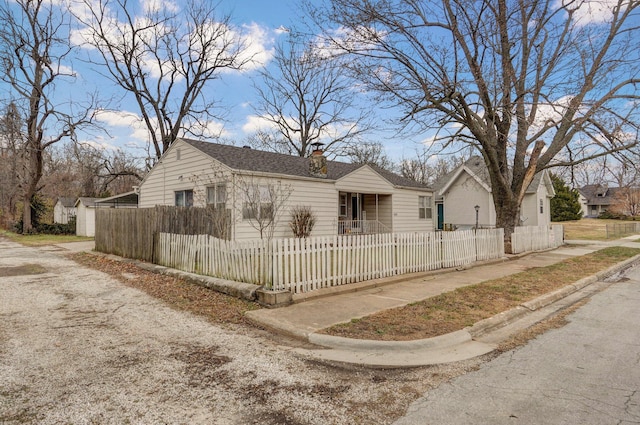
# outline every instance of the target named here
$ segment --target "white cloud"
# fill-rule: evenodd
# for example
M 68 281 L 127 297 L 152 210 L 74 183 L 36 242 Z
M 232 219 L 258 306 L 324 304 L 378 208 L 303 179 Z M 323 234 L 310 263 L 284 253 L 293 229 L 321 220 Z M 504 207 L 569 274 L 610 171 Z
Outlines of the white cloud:
M 124 128 L 130 130 L 127 137 L 135 141 L 148 143 L 149 137 L 149 132 L 143 120 L 136 113 L 125 111 L 113 111 L 101 110 L 96 112 L 96 119 L 100 122 L 108 126 L 116 128 Z
M 166 0 L 140 0 L 141 6 L 145 13 L 156 13 L 165 10 L 170 12 L 175 13 L 179 11 L 179 7 L 175 2 Z
M 255 23 L 242 25 L 242 32 L 239 36 L 241 43 L 245 48 L 239 58 L 239 62 L 246 62 L 245 71 L 249 71 L 263 67 L 272 59 L 275 53 L 274 45 L 275 41 L 274 33 L 279 34 L 278 30 L 271 31 Z
M 537 110 L 535 120 L 529 128 L 529 132 L 528 136 L 532 136 L 546 126 L 551 124 L 558 123 L 561 119 L 572 98 L 571 96 L 564 96 L 551 103 L 539 103 L 537 106 Z
M 250 115 L 246 117 L 246 122 L 242 127 L 242 131 L 246 134 L 252 134 L 256 132 L 261 130 L 266 131 L 277 129 L 277 126 L 272 122 L 268 120 L 262 116 Z
M 200 136 L 200 135 L 206 139 L 214 139 L 222 137 L 226 137 L 230 135 L 226 130 L 223 123 L 216 121 L 209 120 L 203 123 L 197 123 L 189 124 L 185 123 L 185 126 L 188 126 L 192 133 Z M 183 132 L 182 136 L 185 136 L 185 133 Z
M 574 15 L 574 19 L 579 26 L 604 23 L 610 21 L 613 15 L 613 8 L 618 5 L 618 0 L 557 0 L 555 6 L 556 7 L 566 7 L 575 10 Z

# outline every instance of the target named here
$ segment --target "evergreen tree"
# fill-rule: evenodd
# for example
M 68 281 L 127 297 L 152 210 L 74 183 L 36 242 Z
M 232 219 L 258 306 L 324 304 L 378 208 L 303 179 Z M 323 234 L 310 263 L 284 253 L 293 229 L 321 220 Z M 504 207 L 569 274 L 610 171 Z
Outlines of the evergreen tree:
M 562 221 L 577 220 L 582 218 L 582 210 L 579 201 L 579 194 L 577 190 L 569 188 L 561 178 L 554 174 L 550 174 L 555 192 L 555 196 L 551 200 L 550 204 L 551 216 L 551 220 L 555 222 Z

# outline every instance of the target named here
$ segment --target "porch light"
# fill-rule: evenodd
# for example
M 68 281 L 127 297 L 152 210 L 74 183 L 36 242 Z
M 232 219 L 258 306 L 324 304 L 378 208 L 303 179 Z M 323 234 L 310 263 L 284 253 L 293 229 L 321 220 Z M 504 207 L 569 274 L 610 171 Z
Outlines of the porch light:
M 475 205 L 474 207 L 475 211 L 475 228 L 476 232 L 478 228 L 478 224 L 479 212 L 480 206 L 479 205 Z

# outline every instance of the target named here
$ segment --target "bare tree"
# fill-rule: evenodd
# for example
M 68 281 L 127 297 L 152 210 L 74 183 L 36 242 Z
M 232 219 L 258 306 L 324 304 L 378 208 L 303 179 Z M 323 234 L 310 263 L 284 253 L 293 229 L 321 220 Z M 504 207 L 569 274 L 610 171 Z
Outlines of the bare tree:
M 114 150 L 101 149 L 90 144 L 89 143 L 66 143 L 61 149 L 53 149 L 45 159 L 45 171 L 43 178 L 43 194 L 55 200 L 59 196 L 73 196 L 104 197 L 131 191 L 142 180 L 144 173 L 143 167 L 139 165 L 138 160 L 128 153 L 120 149 Z
M 245 54 L 245 49 L 239 35 L 230 27 L 230 16 L 224 16 L 217 20 L 214 3 L 202 0 L 188 0 L 180 10 L 170 7 L 162 7 L 160 3 L 149 2 L 142 16 L 136 16 L 132 10 L 137 6 L 126 0 L 85 0 L 86 7 L 83 12 L 77 12 L 77 18 L 87 27 L 78 34 L 99 52 L 99 58 L 95 61 L 101 65 L 105 76 L 127 93 L 132 95 L 149 132 L 155 156 L 159 158 L 180 134 L 187 133 L 198 136 L 206 132 L 210 120 L 221 116 L 215 97 L 205 89 L 225 71 L 240 69 L 253 59 Z
M 621 187 L 617 189 L 614 195 L 612 204 L 608 210 L 609 211 L 617 214 L 635 217 L 640 215 L 640 187 L 636 186 L 631 186 Z
M 46 0 L 18 0 L 14 2 L 5 1 L 0 6 L 0 50 L 2 73 L 0 78 L 9 86 L 17 109 L 21 111 L 22 123 L 20 130 L 24 139 L 23 147 L 26 157 L 26 168 L 20 179 L 23 203 L 23 232 L 30 232 L 32 228 L 31 202 L 40 189 L 40 182 L 43 175 L 44 154 L 46 150 L 63 139 L 73 136 L 78 128 L 91 124 L 95 105 L 93 97 L 84 104 L 78 97 L 64 104 L 54 97 L 57 83 L 72 80 L 76 75 L 66 66 L 73 50 L 68 38 L 69 18 L 65 11 L 57 8 L 54 2 Z
M 559 2 L 544 0 L 485 0 L 472 2 L 460 0 L 408 0 L 395 2 L 363 0 L 331 0 L 327 9 L 311 8 L 312 17 L 325 27 L 331 46 L 351 55 L 350 67 L 363 81 L 406 112 L 401 124 L 437 131 L 439 141 L 449 145 L 467 144 L 475 147 L 484 159 L 490 176 L 497 226 L 504 228 L 507 250 L 514 227 L 519 224 L 521 204 L 527 188 L 537 172 L 555 165 L 569 165 L 614 152 L 623 152 L 638 142 L 638 91 L 640 68 L 638 41 L 638 10 L 640 2 L 636 0 L 620 0 L 602 3 L 598 16 L 588 0 L 570 0 Z
M 353 144 L 345 149 L 346 155 L 349 159 L 351 163 L 358 164 L 368 164 L 375 165 L 381 168 L 390 171 L 394 171 L 395 165 L 385 152 L 384 147 L 381 143 L 371 142 L 361 142 L 363 143 Z
M 258 231 L 261 239 L 271 239 L 282 214 L 283 209 L 292 191 L 291 187 L 278 182 L 268 181 L 264 181 L 257 177 L 250 176 L 239 178 L 236 183 L 240 192 L 242 199 L 242 220 L 248 220 L 252 227 Z
M 357 107 L 358 92 L 354 88 L 354 82 L 345 76 L 338 59 L 315 47 L 312 43 L 300 41 L 293 35 L 288 41 L 276 47 L 273 67 L 264 70 L 261 74 L 261 84 L 255 87 L 260 100 L 255 109 L 257 114 L 276 128 L 273 134 L 263 131 L 256 140 L 260 146 L 274 151 L 287 153 L 305 157 L 311 153 L 311 145 L 316 142 L 325 143 L 325 151 L 330 155 L 341 155 L 350 144 L 372 128 L 368 115 Z
M 399 164 L 400 174 L 404 177 L 426 185 L 431 185 L 458 166 L 465 162 L 466 159 L 463 155 L 439 156 L 434 160 L 431 159 L 431 154 L 427 148 L 421 152 L 417 152 L 415 158 L 408 158 L 401 160 Z
M 23 149 L 24 141 L 22 130 L 23 122 L 15 103 L 10 102 L 6 109 L 6 112 L 0 121 L 0 222 L 4 226 L 15 221 L 17 217 L 17 202 L 20 197 L 19 184 L 19 172 L 23 171 L 25 150 Z

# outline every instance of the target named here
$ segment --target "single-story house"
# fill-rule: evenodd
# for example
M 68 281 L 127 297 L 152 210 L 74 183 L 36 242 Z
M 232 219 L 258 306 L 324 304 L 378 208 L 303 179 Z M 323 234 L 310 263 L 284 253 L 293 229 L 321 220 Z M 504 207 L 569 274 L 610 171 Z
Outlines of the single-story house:
M 481 157 L 475 156 L 439 179 L 434 185 L 437 228 L 469 229 L 476 227 L 476 219 L 478 227 L 493 228 L 496 224 L 496 214 L 492 196 L 492 190 L 487 168 Z M 546 170 L 537 174 L 527 189 L 521 208 L 521 225 L 526 226 L 550 225 L 550 200 L 555 194 L 552 183 Z
M 211 205 L 229 210 L 231 217 L 231 238 L 237 240 L 259 238 L 259 232 L 255 227 L 256 214 L 273 217 L 273 201 L 283 200 L 270 232 L 273 237 L 292 237 L 293 233 L 289 226 L 291 211 L 298 206 L 309 207 L 317 219 L 311 236 L 359 233 L 433 231 L 432 208 L 432 190 L 418 183 L 372 165 L 352 164 L 327 160 L 318 146 L 310 158 L 306 158 L 252 149 L 181 138 L 176 140 L 145 177 L 139 186 L 139 207 L 144 208 L 158 205 L 199 206 Z M 259 198 L 259 213 L 249 207 L 256 194 Z
M 67 224 L 69 221 L 69 219 L 76 216 L 76 209 L 75 205 L 76 199 L 75 197 L 59 197 L 56 202 L 54 206 L 54 223 Z
M 91 237 L 95 236 L 95 210 L 96 206 L 95 201 L 99 198 L 80 197 L 75 201 L 75 206 L 77 211 L 76 220 L 76 236 L 86 236 Z
M 605 185 L 597 184 L 589 184 L 578 189 L 580 195 L 579 199 L 584 217 L 590 217 L 594 218 L 605 212 L 614 202 L 614 199 L 618 188 L 611 188 Z
M 97 199 L 94 201 L 96 208 L 137 208 L 138 204 L 139 196 L 136 190 L 116 195 L 109 197 Z

